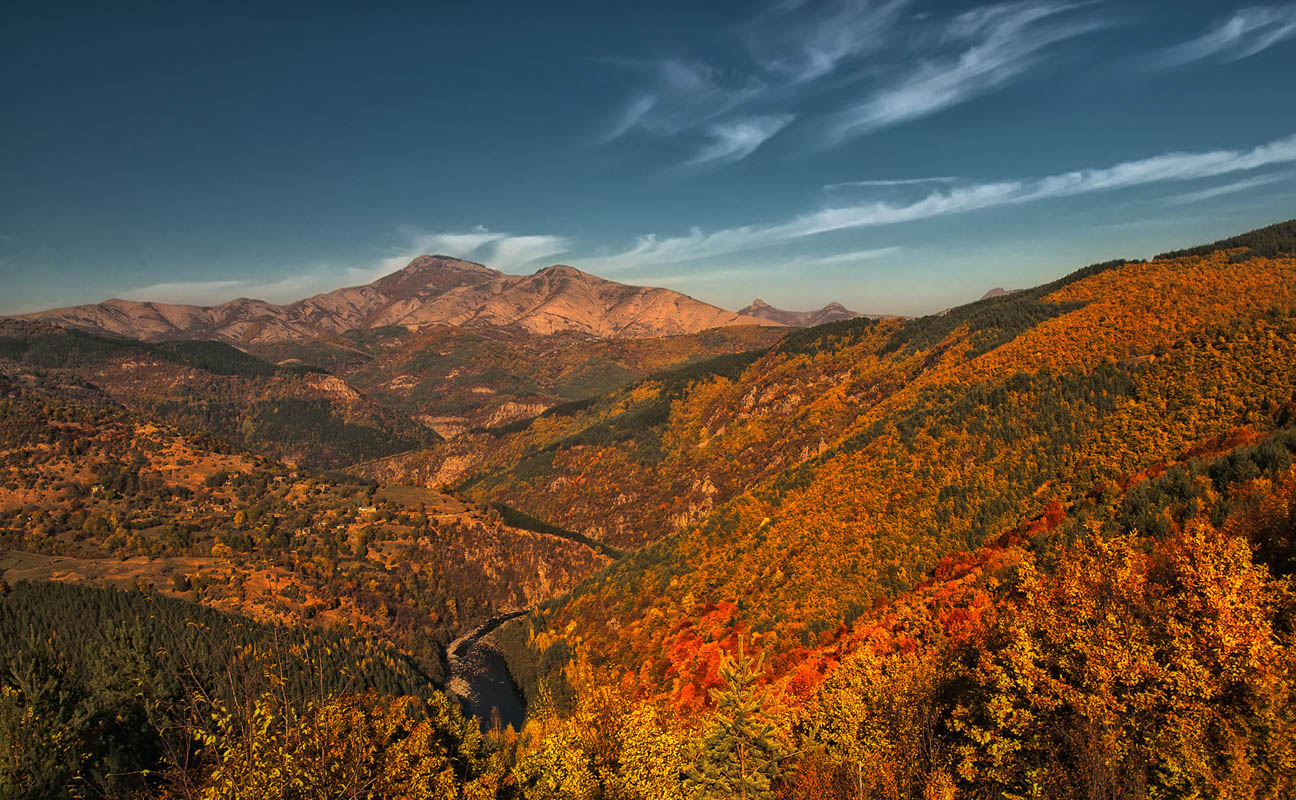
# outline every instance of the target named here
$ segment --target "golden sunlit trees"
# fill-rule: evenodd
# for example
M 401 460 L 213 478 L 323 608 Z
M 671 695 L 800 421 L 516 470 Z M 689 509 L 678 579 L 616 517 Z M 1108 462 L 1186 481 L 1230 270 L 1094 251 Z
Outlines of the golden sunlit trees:
M 937 688 L 948 669 L 936 653 L 899 652 L 879 657 L 866 649 L 841 665 L 827 678 L 800 726 L 807 745 L 823 749 L 829 763 L 836 764 L 836 782 L 844 788 L 848 797 L 899 800 L 925 797 L 950 782 L 946 769 L 951 756 L 940 734 L 942 709 L 936 700 Z
M 954 712 L 959 776 L 966 782 L 1009 797 L 1290 797 L 1296 789 L 1296 724 L 1290 679 L 1292 653 L 1273 625 L 1274 591 L 1266 570 L 1253 564 L 1247 543 L 1196 520 L 1164 542 L 1149 548 L 1133 537 L 1090 539 L 1062 558 L 1057 572 L 1047 576 L 1028 566 L 1020 573 L 1020 602 L 1003 616 L 984 646 L 967 651 L 969 683 Z
M 464 717 L 458 706 L 440 694 L 427 701 L 371 693 L 316 699 L 297 713 L 270 694 L 259 697 L 245 713 L 217 713 L 217 728 L 204 738 L 220 754 L 202 794 L 204 800 L 284 800 L 316 798 L 387 798 L 391 800 L 435 800 L 473 796 L 474 786 L 488 764 L 477 722 Z
M 529 712 L 528 724 L 522 732 L 517 764 L 511 773 L 517 788 L 527 800 L 566 800 L 571 797 L 604 800 L 693 800 L 695 794 L 684 786 L 684 771 L 692 764 L 688 732 L 651 703 L 636 702 L 616 688 L 596 682 L 587 661 L 580 657 L 567 667 L 567 680 L 576 687 L 575 706 L 566 714 L 558 714 L 548 691 L 542 686 Z

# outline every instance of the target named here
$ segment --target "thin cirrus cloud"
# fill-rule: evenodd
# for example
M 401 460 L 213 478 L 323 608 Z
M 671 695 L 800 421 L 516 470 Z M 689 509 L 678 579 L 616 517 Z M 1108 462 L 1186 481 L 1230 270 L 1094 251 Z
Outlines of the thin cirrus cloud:
M 883 49 L 904 14 L 913 4 L 912 0 L 890 0 L 886 3 L 867 0 L 843 0 L 839 2 L 820 3 L 790 2 L 780 3 L 757 15 L 745 32 L 746 49 L 760 69 L 790 86 L 800 86 L 831 75 L 842 66 Z
M 1294 176 L 1290 171 L 1278 174 L 1272 175 L 1261 175 L 1189 193 L 1178 195 L 1170 199 L 1171 204 L 1178 205 L 1186 205 L 1243 192 L 1256 188 L 1289 180 Z
M 122 299 L 137 301 L 212 306 L 244 297 L 275 303 L 286 303 L 338 288 L 358 271 L 321 268 L 287 276 L 273 281 L 243 279 L 235 280 L 162 282 L 130 289 L 120 293 Z
M 1200 37 L 1166 49 L 1154 55 L 1151 62 L 1154 67 L 1165 68 L 1181 66 L 1209 59 L 1232 62 L 1248 58 L 1296 36 L 1296 3 L 1280 6 L 1252 7 L 1239 10 Z
M 898 245 L 878 248 L 864 249 L 819 256 L 802 256 L 759 264 L 751 264 L 740 266 L 728 266 L 705 269 L 693 268 L 673 273 L 657 273 L 647 276 L 647 280 L 660 284 L 681 285 L 709 284 L 741 278 L 747 278 L 764 273 L 784 271 L 790 268 L 827 267 L 856 264 L 883 259 L 901 253 L 903 248 Z
M 694 269 L 670 275 L 655 274 L 650 278 L 655 281 L 687 284 L 742 277 L 773 271 L 779 271 L 800 267 L 828 267 L 858 264 L 882 259 L 898 254 L 904 249 L 900 246 L 883 247 L 848 251 L 819 256 L 796 256 L 790 259 L 782 259 L 762 264 L 751 264 L 740 267 L 723 267 L 702 270 Z
M 571 245 L 570 241 L 565 237 L 550 235 L 525 235 L 523 236 L 508 236 L 496 241 L 489 256 L 490 263 L 501 269 L 513 269 L 526 266 L 568 251 Z
M 807 257 L 795 258 L 790 263 L 794 265 L 813 266 L 832 266 L 844 264 L 852 264 L 885 258 L 897 254 L 903 249 L 899 246 L 888 246 L 885 247 L 851 251 L 816 257 Z
M 835 0 L 825 3 L 782 2 L 766 9 L 743 27 L 745 59 L 740 65 L 717 66 L 697 59 L 677 57 L 645 62 L 622 60 L 612 62 L 648 75 L 648 83 L 633 92 L 602 139 L 605 145 L 640 133 L 654 139 L 679 140 L 694 152 L 684 163 L 691 165 L 734 163 L 747 157 L 790 124 L 797 114 L 791 106 L 808 85 L 829 77 L 846 63 L 881 48 L 911 0 L 891 0 L 879 3 L 868 0 Z
M 460 232 L 429 232 L 406 230 L 407 244 L 396 253 L 384 259 L 372 269 L 358 271 L 354 278 L 372 280 L 404 267 L 412 258 L 422 254 L 437 254 L 477 261 L 505 271 L 524 267 L 542 259 L 568 251 L 572 244 L 566 237 L 551 235 L 515 235 L 507 232 L 495 231 L 480 226 L 472 230 Z
M 173 303 L 186 303 L 215 298 L 223 300 L 232 299 L 233 293 L 237 293 L 244 283 L 236 280 L 216 280 L 218 281 L 168 282 L 161 282 L 128 290 L 121 293 L 121 299 L 144 302 Z
M 637 127 L 653 109 L 657 104 L 658 100 L 656 96 L 648 94 L 638 94 L 631 98 L 619 115 L 616 121 L 602 138 L 603 143 L 612 142 L 624 136 Z
M 832 146 L 887 127 L 921 118 L 1003 88 L 1041 66 L 1055 46 L 1110 25 L 1092 13 L 1092 4 L 1020 0 L 947 17 L 917 11 L 913 0 L 834 0 L 824 3 L 782 2 L 757 14 L 743 29 L 744 46 L 728 65 L 719 66 L 696 59 L 668 58 L 648 62 L 616 61 L 647 75 L 650 81 L 633 92 L 601 140 L 606 144 L 639 135 L 676 142 L 694 151 L 686 164 L 725 164 L 744 160 L 795 122 L 811 138 Z
M 391 254 L 365 266 L 342 268 L 335 266 L 323 266 L 298 272 L 274 281 L 240 280 L 165 282 L 129 289 L 119 294 L 123 299 L 145 301 L 215 305 L 243 296 L 277 303 L 287 303 L 344 286 L 365 284 L 405 267 L 415 257 L 425 254 L 439 254 L 478 261 L 504 271 L 526 267 L 540 260 L 570 250 L 571 242 L 566 237 L 550 235 L 517 235 L 480 228 L 458 232 L 424 232 L 406 228 L 401 231 L 407 241 Z
M 649 62 L 614 59 L 611 63 L 648 75 L 652 87 L 635 92 L 618 116 L 616 122 L 603 138 L 603 142 L 611 142 L 638 131 L 659 137 L 672 137 L 703 128 L 727 117 L 738 109 L 751 103 L 767 92 L 768 86 L 756 76 L 722 70 L 704 62 L 680 58 L 667 58 Z
M 953 176 L 933 176 L 933 177 L 898 179 L 881 179 L 859 180 L 833 183 L 824 185 L 823 190 L 828 191 L 835 191 L 847 189 L 899 187 L 929 184 L 935 183 L 942 184 L 956 183 L 960 178 Z
M 1001 206 L 1019 204 L 1160 183 L 1189 181 L 1251 171 L 1296 162 L 1296 134 L 1249 150 L 1222 150 L 1199 153 L 1170 153 L 1099 169 L 1087 169 L 1032 179 L 960 185 L 928 193 L 925 197 L 908 203 L 885 200 L 824 208 L 777 224 L 737 226 L 707 233 L 696 227 L 686 235 L 671 237 L 643 236 L 625 251 L 587 259 L 590 266 L 610 272 L 720 257 L 836 231 L 887 226 Z
M 874 91 L 861 101 L 836 114 L 826 134 L 829 142 L 841 142 L 885 128 L 924 117 L 1002 88 L 1025 75 L 1042 61 L 1044 52 L 1055 45 L 1107 27 L 1107 20 L 1075 16 L 1085 4 L 1053 4 L 1028 2 L 988 7 L 957 16 L 944 31 L 943 40 L 955 49 L 944 57 L 918 63 L 890 84 Z
M 713 141 L 698 153 L 690 163 L 696 164 L 732 162 L 745 158 L 792 121 L 794 115 L 788 114 L 754 117 L 717 123 L 709 127 L 707 132 Z

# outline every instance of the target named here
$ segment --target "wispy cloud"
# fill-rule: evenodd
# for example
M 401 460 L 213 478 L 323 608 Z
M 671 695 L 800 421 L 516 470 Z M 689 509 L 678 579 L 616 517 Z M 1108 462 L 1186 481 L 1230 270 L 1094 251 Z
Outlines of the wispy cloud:
M 652 109 L 657 105 L 658 99 L 655 95 L 645 94 L 638 94 L 632 97 L 618 116 L 615 122 L 602 138 L 603 143 L 614 141 L 624 136 L 641 124 Z
M 659 271 L 645 272 L 645 280 L 654 284 L 676 286 L 705 285 L 785 271 L 790 268 L 826 267 L 858 264 L 888 257 L 903 251 L 899 245 L 880 248 L 857 250 L 820 256 L 798 256 L 788 259 L 767 260 L 760 263 L 749 263 L 738 266 L 730 265 L 699 268 L 695 267 L 680 271 L 663 273 Z
M 1092 2 L 1025 0 L 989 6 L 950 17 L 913 11 L 914 0 L 786 0 L 765 9 L 740 28 L 745 47 L 734 58 L 732 48 L 716 47 L 717 51 L 730 54 L 729 62 L 721 65 L 680 57 L 647 62 L 614 61 L 644 74 L 650 79 L 636 88 L 610 125 L 604 143 L 640 135 L 676 141 L 693 151 L 689 164 L 720 164 L 741 161 L 786 128 L 795 127 L 823 143 L 836 144 L 887 127 L 929 115 L 1004 87 L 1042 65 L 1054 46 L 1107 26 L 1108 21 L 1094 16 Z
M 353 283 L 357 270 L 329 268 L 318 268 L 298 272 L 275 280 L 240 279 L 236 280 L 160 282 L 119 292 L 116 296 L 127 300 L 182 304 L 216 305 L 242 297 L 257 299 L 273 303 L 287 303 Z
M 827 132 L 830 141 L 839 142 L 944 110 L 1000 88 L 1022 76 L 1038 64 L 1044 51 L 1051 46 L 1097 30 L 1109 24 L 1101 19 L 1077 18 L 1074 12 L 1085 4 L 1064 4 L 1022 2 L 982 8 L 959 15 L 945 29 L 943 40 L 957 49 L 946 57 L 920 62 L 892 84 L 870 93 L 864 100 L 839 113 Z
M 673 264 L 718 257 L 836 231 L 893 225 L 989 208 L 1167 182 L 1180 182 L 1226 175 L 1296 162 L 1296 135 L 1248 150 L 1223 150 L 1200 153 L 1170 153 L 1099 169 L 1086 169 L 1033 179 L 962 185 L 931 192 L 919 199 L 908 202 L 882 200 L 820 209 L 780 223 L 726 228 L 708 233 L 696 228 L 686 235 L 671 237 L 643 236 L 625 251 L 584 260 L 591 266 L 610 272 L 661 264 Z
M 857 250 L 814 257 L 802 257 L 794 258 L 790 263 L 794 265 L 813 266 L 829 266 L 845 264 L 851 264 L 885 258 L 901 252 L 902 248 L 898 246 L 889 246 L 887 247 Z
M 1226 62 L 1238 61 L 1255 55 L 1273 46 L 1296 36 L 1296 3 L 1277 6 L 1253 7 L 1239 10 L 1200 37 L 1167 49 L 1155 55 L 1152 60 L 1153 65 L 1160 68 L 1176 67 L 1207 59 L 1215 59 Z
M 407 252 L 414 255 L 425 253 L 463 257 L 475 253 L 487 244 L 496 242 L 508 234 L 492 232 L 480 226 L 469 232 L 455 233 L 436 232 L 430 233 L 410 230 L 406 232 L 411 240 L 407 248 Z
M 959 177 L 949 176 L 933 176 L 933 177 L 899 179 L 883 179 L 850 181 L 827 184 L 822 187 L 826 191 L 834 191 L 846 189 L 898 187 L 940 183 L 947 184 L 959 181 Z
M 232 299 L 244 282 L 233 280 L 221 280 L 219 281 L 191 281 L 161 282 L 128 290 L 119 294 L 122 299 L 144 302 L 149 301 L 163 303 L 189 303 L 209 301 L 216 302 Z
M 783 130 L 798 115 L 792 105 L 806 94 L 806 87 L 830 76 L 845 64 L 882 48 L 910 0 L 832 0 L 823 3 L 783 2 L 766 9 L 741 28 L 746 59 L 720 66 L 697 59 L 674 57 L 645 62 L 623 60 L 612 62 L 643 73 L 648 80 L 633 92 L 601 139 L 606 144 L 637 134 L 677 140 L 694 151 L 685 162 L 692 165 L 734 163 L 751 155 L 760 145 Z
M 495 241 L 487 257 L 492 267 L 506 271 L 531 265 L 569 250 L 571 246 L 570 240 L 564 237 L 551 235 L 527 235 L 523 236 L 507 236 Z
M 545 258 L 565 252 L 571 248 L 571 242 L 567 238 L 555 235 L 517 235 L 480 226 L 472 230 L 459 232 L 427 232 L 408 228 L 403 230 L 408 242 L 372 267 L 353 271 L 353 277 L 363 283 L 404 267 L 414 257 L 425 254 L 445 255 L 479 262 L 496 269 L 506 271 L 523 268 Z
M 765 142 L 792 121 L 794 115 L 788 114 L 761 116 L 717 123 L 708 128 L 707 133 L 713 141 L 697 154 L 691 163 L 698 164 L 735 161 L 747 157 Z
M 756 17 L 745 33 L 747 48 L 753 58 L 764 71 L 792 85 L 805 84 L 830 75 L 843 65 L 880 50 L 887 44 L 889 35 L 901 20 L 902 14 L 912 4 L 911 0 L 890 0 L 886 3 L 867 0 L 845 0 L 840 2 L 816 3 L 796 1 L 779 3 Z
M 245 279 L 234 280 L 161 282 L 120 291 L 117 296 L 129 300 L 214 305 L 240 297 L 249 297 L 275 303 L 287 303 L 346 286 L 365 284 L 405 267 L 415 257 L 425 254 L 438 254 L 479 261 L 502 271 L 521 269 L 570 249 L 572 243 L 566 237 L 551 235 L 517 235 L 480 228 L 459 232 L 427 232 L 406 228 L 400 231 L 405 241 L 388 254 L 368 264 L 346 267 L 323 265 L 299 270 L 273 280 Z
M 1171 204 L 1183 205 L 1201 202 L 1219 197 L 1240 193 L 1264 186 L 1288 180 L 1294 176 L 1290 171 L 1275 175 L 1261 175 L 1189 193 L 1178 195 L 1170 199 Z
M 701 61 L 676 58 L 667 58 L 648 62 L 622 60 L 611 62 L 640 73 L 648 77 L 648 86 L 634 93 L 621 111 L 603 141 L 613 141 L 639 131 L 662 137 L 676 136 L 711 125 L 762 95 L 769 88 L 759 76 L 719 69 Z

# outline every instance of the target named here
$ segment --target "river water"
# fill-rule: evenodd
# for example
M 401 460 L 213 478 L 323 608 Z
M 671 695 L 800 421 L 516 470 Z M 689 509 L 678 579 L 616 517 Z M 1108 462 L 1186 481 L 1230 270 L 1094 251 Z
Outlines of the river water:
M 452 642 L 446 650 L 450 676 L 448 689 L 461 700 L 467 712 L 479 717 L 484 731 L 491 726 L 493 710 L 498 716 L 501 726 L 511 725 L 520 730 L 525 714 L 525 702 L 522 694 L 510 676 L 504 656 L 486 636 L 507 621 L 526 614 L 529 610 L 521 610 L 492 617 Z

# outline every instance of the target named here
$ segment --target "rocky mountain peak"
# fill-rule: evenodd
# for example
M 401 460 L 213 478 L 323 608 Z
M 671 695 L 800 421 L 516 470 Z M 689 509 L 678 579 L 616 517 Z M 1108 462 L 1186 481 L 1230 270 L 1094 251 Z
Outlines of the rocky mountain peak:
M 604 280 L 595 276 L 571 266 L 567 265 L 558 264 L 539 269 L 534 275 L 538 276 L 576 278 L 598 280 Z
M 380 278 L 369 285 L 391 298 L 426 297 L 440 294 L 457 287 L 473 285 L 501 277 L 502 273 L 478 263 L 443 255 L 420 255 L 403 268 Z

